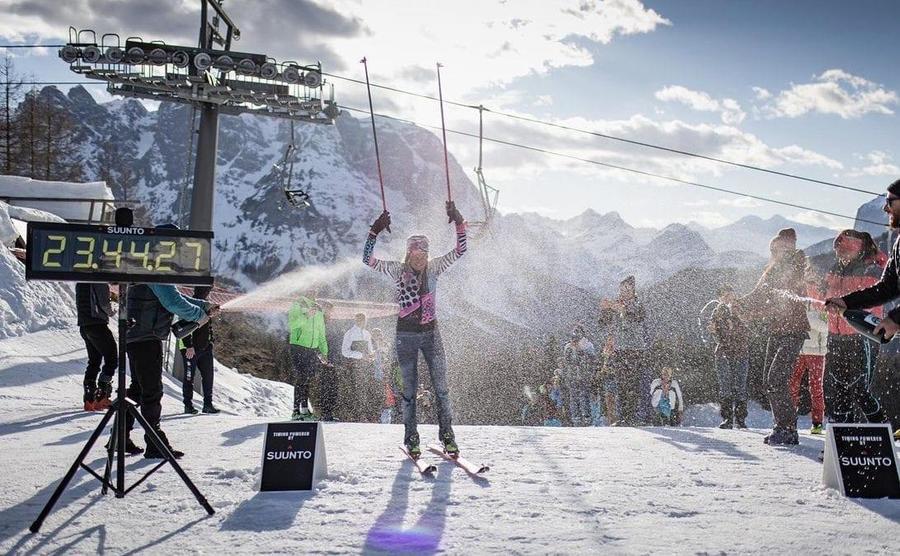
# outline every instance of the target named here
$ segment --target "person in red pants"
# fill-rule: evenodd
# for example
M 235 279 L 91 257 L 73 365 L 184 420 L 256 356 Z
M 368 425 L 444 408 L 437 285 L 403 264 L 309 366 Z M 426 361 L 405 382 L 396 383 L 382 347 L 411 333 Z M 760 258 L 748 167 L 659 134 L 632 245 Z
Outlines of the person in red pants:
M 809 434 L 819 435 L 824 434 L 824 420 L 825 404 L 823 384 L 825 365 L 825 356 L 827 344 L 827 328 L 825 322 L 825 316 L 817 311 L 807 311 L 811 327 L 809 339 L 805 341 L 801 352 L 789 382 L 789 391 L 794 405 L 799 408 L 800 402 L 800 387 L 804 375 L 808 375 L 808 383 L 811 405 L 811 414 L 812 426 Z

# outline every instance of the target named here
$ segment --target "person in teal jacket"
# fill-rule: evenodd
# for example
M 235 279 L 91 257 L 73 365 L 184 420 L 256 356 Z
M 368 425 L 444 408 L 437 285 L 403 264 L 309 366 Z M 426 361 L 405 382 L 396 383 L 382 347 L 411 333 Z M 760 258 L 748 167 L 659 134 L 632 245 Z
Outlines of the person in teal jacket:
M 314 292 L 308 297 L 301 297 L 293 303 L 288 313 L 289 345 L 293 373 L 294 389 L 294 410 L 292 416 L 292 420 L 314 420 L 315 418 L 309 403 L 309 392 L 312 379 L 319 365 L 327 365 L 328 347 L 326 335 L 324 310 L 316 300 L 316 293 Z

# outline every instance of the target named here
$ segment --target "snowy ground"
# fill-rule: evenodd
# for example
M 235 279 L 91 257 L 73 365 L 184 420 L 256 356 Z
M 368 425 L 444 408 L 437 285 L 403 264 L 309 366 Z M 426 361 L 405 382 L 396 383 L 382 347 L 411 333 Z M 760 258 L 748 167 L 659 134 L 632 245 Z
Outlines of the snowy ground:
M 256 493 L 253 488 L 258 476 L 264 423 L 286 414 L 289 389 L 222 369 L 217 376 L 219 402 L 228 415 L 187 417 L 173 413 L 180 408 L 178 383 L 168 382 L 164 426 L 173 444 L 187 452 L 182 465 L 217 511 L 208 518 L 168 466 L 124 499 L 99 496 L 99 483 L 81 471 L 37 535 L 26 530 L 101 417 L 78 410 L 84 353 L 76 330 L 44 331 L 0 342 L 0 553 L 212 553 L 505 553 L 897 553 L 900 501 L 851 501 L 821 486 L 820 439 L 804 436 L 798 449 L 770 449 L 762 444 L 763 430 L 731 431 L 697 427 L 663 429 L 459 427 L 456 433 L 466 454 L 493 467 L 484 480 L 474 480 L 454 466 L 440 462 L 434 479 L 420 478 L 396 448 L 402 430 L 397 425 L 327 424 L 325 431 L 330 473 L 314 493 Z M 142 458 L 129 458 L 129 480 L 148 467 Z M 103 454 L 98 449 L 87 458 L 96 469 L 102 466 Z M 268 418 L 248 409 L 248 404 L 272 412 Z M 435 427 L 425 426 L 424 437 L 434 438 Z

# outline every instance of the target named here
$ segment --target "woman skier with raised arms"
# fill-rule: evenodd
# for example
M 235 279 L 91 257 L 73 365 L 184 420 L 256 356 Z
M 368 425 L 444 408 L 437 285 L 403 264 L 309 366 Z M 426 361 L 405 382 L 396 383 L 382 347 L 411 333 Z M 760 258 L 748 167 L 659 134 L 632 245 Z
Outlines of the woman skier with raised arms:
M 436 282 L 438 277 L 466 252 L 466 226 L 463 218 L 452 201 L 447 201 L 446 208 L 449 221 L 456 224 L 456 246 L 443 256 L 428 260 L 429 241 L 425 235 L 412 235 L 407 240 L 407 253 L 404 261 L 384 261 L 374 258 L 373 252 L 378 234 L 390 226 L 390 213 L 385 210 L 372 225 L 364 247 L 363 262 L 373 269 L 394 279 L 399 309 L 395 339 L 398 361 L 402 375 L 402 412 L 405 428 L 404 443 L 411 457 L 417 458 L 421 453 L 416 417 L 416 397 L 418 382 L 417 361 L 421 350 L 429 370 L 436 398 L 439 434 L 445 453 L 452 456 L 460 454 L 451 425 L 452 417 L 446 375 L 446 359 L 436 319 Z

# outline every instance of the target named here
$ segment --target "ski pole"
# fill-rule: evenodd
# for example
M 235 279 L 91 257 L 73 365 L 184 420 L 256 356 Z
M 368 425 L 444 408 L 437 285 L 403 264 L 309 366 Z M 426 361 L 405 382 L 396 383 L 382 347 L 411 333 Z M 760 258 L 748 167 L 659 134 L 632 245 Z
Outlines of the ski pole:
M 386 202 L 380 158 L 378 145 L 376 128 L 372 97 L 367 66 L 367 60 L 364 56 L 360 61 L 364 66 L 369 106 L 370 108 L 370 112 L 374 145 L 376 158 L 376 162 L 381 194 L 383 209 L 385 212 L 387 211 Z M 390 232 L 389 228 L 386 229 Z
M 445 121 L 443 106 L 440 70 L 442 64 L 438 62 L 436 65 L 439 96 L 439 101 L 442 125 L 442 130 L 444 154 L 446 180 L 447 186 L 447 200 L 452 201 L 450 181 L 448 156 Z

